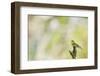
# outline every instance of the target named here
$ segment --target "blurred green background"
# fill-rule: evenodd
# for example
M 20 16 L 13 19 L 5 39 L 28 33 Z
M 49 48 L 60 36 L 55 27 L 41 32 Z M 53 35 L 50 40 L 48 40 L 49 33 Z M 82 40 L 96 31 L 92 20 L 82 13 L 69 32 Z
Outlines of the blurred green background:
M 28 60 L 52 60 L 57 59 L 55 60 L 60 59 L 72 59 L 71 54 L 70 56 L 69 50 L 71 50 L 72 52 L 73 48 L 71 42 L 71 40 L 73 40 L 79 45 L 83 48 L 81 49 L 77 48 L 77 59 L 81 59 L 89 57 L 88 56 L 88 18 L 86 17 L 82 17 L 66 16 L 42 16 L 28 15 L 28 40 L 29 38 L 28 43 Z

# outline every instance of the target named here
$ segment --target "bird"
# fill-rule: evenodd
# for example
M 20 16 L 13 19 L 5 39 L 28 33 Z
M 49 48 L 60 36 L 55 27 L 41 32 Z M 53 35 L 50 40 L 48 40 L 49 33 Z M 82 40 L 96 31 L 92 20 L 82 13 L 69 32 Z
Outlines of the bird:
M 71 43 L 73 48 L 72 53 L 69 49 L 69 52 L 73 59 L 76 59 L 77 51 L 76 47 L 77 48 L 78 48 L 82 49 L 83 48 L 76 43 L 75 42 L 74 40 L 71 40 Z

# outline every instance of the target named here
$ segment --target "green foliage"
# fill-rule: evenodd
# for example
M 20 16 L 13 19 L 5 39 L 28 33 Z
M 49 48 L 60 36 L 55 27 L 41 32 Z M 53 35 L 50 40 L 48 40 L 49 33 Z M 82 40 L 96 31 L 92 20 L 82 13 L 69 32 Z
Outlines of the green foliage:
M 69 18 L 70 17 L 59 16 L 57 17 L 58 21 L 62 27 L 65 26 L 66 26 L 67 22 L 68 24 Z

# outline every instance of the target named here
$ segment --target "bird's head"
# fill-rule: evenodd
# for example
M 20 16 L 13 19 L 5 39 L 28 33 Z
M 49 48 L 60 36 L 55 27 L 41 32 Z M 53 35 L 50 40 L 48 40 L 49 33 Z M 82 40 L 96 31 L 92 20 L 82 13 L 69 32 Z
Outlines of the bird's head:
M 75 44 L 74 40 L 71 40 L 72 45 L 74 42 Z

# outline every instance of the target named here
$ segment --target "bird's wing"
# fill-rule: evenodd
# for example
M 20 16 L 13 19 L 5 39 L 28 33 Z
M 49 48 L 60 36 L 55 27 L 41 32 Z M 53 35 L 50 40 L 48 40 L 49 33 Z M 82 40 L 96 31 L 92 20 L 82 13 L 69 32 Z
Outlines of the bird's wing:
M 82 47 L 77 44 L 76 45 L 77 47 L 82 49 Z

